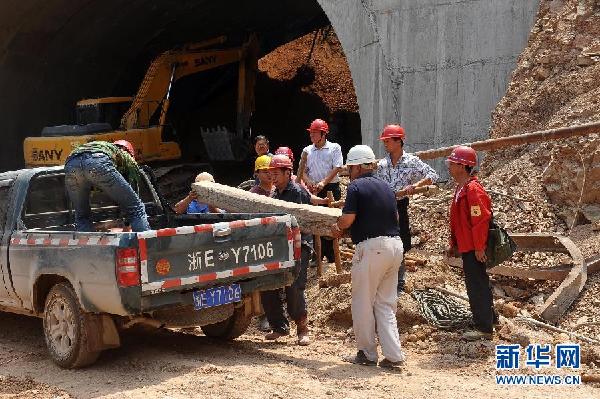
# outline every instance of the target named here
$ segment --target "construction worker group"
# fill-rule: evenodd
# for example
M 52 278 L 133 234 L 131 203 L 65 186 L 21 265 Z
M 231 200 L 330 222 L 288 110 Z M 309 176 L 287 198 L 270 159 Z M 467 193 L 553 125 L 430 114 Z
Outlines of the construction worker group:
M 377 160 L 372 149 L 365 145 L 354 146 L 348 152 L 345 165 L 350 175 L 342 216 L 331 228 L 334 236 L 340 237 L 348 230 L 355 246 L 351 272 L 353 328 L 357 347 L 357 353 L 343 358 L 347 362 L 391 368 L 402 366 L 405 360 L 400 341 L 396 319 L 397 298 L 404 288 L 404 255 L 412 248 L 408 213 L 409 197 L 417 188 L 434 183 L 440 178 L 432 168 L 414 155 L 404 151 L 406 133 L 400 125 L 386 125 L 380 136 L 387 154 L 385 158 Z M 473 329 L 465 332 L 464 339 L 491 338 L 492 325 L 496 318 L 492 305 L 492 296 L 485 266 L 485 246 L 491 211 L 491 200 L 476 177 L 477 154 L 471 147 L 458 146 L 447 159 L 449 173 L 457 185 L 450 213 L 451 240 L 447 252 L 462 256 L 465 269 L 465 279 L 473 316 Z M 255 165 L 256 185 L 249 191 L 299 203 L 319 204 L 317 197 L 325 198 L 329 190 L 337 200 L 341 197 L 339 173 L 344 167 L 341 147 L 327 138 L 329 132 L 328 123 L 316 118 L 308 128 L 311 144 L 303 149 L 301 156 L 304 166 L 296 183 L 293 176 L 294 153 L 287 147 L 278 148 L 270 158 L 268 148 L 258 155 Z M 304 237 L 300 274 L 296 282 L 285 292 L 288 303 L 288 314 L 296 321 L 298 344 L 305 345 L 309 344 L 305 296 L 306 270 L 309 262 L 311 237 Z M 264 337 L 270 341 L 289 334 L 289 325 L 283 314 L 281 296 L 272 292 L 263 294 L 263 303 L 271 331 Z M 333 262 L 333 253 L 329 251 L 328 242 L 324 241 L 323 255 Z M 376 341 L 380 342 L 383 358 L 379 360 Z
M 249 192 L 300 204 L 329 205 L 328 192 L 338 201 L 342 195 L 339 174 L 345 166 L 350 174 L 342 215 L 331 228 L 333 237 L 322 242 L 323 254 L 331 263 L 334 259 L 332 238 L 339 238 L 348 232 L 355 246 L 351 272 L 351 308 L 357 352 L 343 359 L 356 364 L 394 368 L 404 365 L 406 356 L 401 347 L 396 318 L 397 297 L 404 289 L 404 255 L 412 248 L 408 213 L 409 197 L 417 188 L 435 183 L 439 177 L 432 168 L 414 155 L 404 151 L 406 136 L 403 127 L 393 124 L 385 126 L 379 137 L 388 155 L 378 161 L 372 149 L 365 145 L 356 145 L 347 152 L 345 165 L 340 145 L 328 140 L 329 126 L 324 120 L 314 119 L 307 129 L 311 143 L 302 150 L 298 176 L 294 176 L 294 153 L 289 147 L 280 147 L 272 155 L 266 136 L 257 136 L 255 142 L 254 185 Z M 497 318 L 493 309 L 491 288 L 485 266 L 486 258 L 485 252 L 491 212 L 491 199 L 476 177 L 477 155 L 471 147 L 457 146 L 446 160 L 449 174 L 457 185 L 450 209 L 450 241 L 447 251 L 449 255 L 462 257 L 466 286 L 473 318 L 473 329 L 465 332 L 464 339 L 490 339 Z M 92 187 L 100 188 L 118 204 L 132 231 L 141 231 L 150 229 L 144 206 L 137 192 L 140 171 L 133 146 L 125 140 L 113 142 L 91 142 L 77 148 L 67 157 L 65 185 L 75 210 L 76 230 L 91 231 L 89 195 Z M 296 280 L 283 290 L 261 292 L 261 300 L 266 318 L 267 340 L 275 340 L 290 334 L 290 319 L 295 322 L 298 345 L 310 345 L 305 289 L 314 238 L 303 233 L 301 255 Z M 204 204 L 193 191 L 174 206 L 176 213 L 224 212 L 211 204 Z M 215 181 L 209 173 L 197 175 L 196 181 Z M 378 357 L 377 340 L 381 346 L 382 360 Z

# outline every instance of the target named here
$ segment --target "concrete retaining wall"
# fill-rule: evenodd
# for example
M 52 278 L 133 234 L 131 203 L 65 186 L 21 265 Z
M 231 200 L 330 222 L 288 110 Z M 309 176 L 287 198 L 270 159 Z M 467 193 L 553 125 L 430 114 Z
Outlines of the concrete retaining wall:
M 472 141 L 486 137 L 490 121 L 490 113 L 503 95 L 518 56 L 526 44 L 538 7 L 538 0 L 318 0 L 331 22 L 341 41 L 348 60 L 354 82 L 360 110 L 363 143 L 372 145 L 378 155 L 385 153 L 378 139 L 382 127 L 388 123 L 400 123 L 407 129 L 407 148 L 412 151 Z

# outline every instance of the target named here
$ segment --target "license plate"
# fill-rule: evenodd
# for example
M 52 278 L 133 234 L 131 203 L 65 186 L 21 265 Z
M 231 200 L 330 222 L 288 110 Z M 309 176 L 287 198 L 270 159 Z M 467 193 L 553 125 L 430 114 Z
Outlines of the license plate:
M 220 249 L 208 249 L 197 251 L 187 253 L 188 271 L 194 273 L 200 273 L 218 267 L 222 270 L 227 267 L 234 267 L 268 263 L 272 262 L 287 254 L 285 250 L 286 241 L 284 245 L 274 245 L 273 241 L 266 241 L 257 243 L 250 244 Z
M 242 299 L 242 292 L 239 284 L 233 284 L 231 285 L 193 291 L 194 310 L 199 310 L 204 308 L 208 308 L 241 301 Z

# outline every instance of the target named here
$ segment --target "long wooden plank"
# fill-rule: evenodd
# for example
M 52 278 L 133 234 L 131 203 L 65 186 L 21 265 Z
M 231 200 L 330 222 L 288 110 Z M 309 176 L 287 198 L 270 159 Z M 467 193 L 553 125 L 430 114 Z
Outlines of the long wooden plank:
M 340 209 L 304 204 L 298 204 L 267 197 L 218 183 L 206 182 L 202 182 L 191 185 L 201 202 L 212 204 L 229 212 L 259 212 L 286 213 L 295 216 L 303 233 L 325 236 L 332 236 L 331 227 L 342 214 Z
M 587 266 L 582 254 L 578 247 L 567 237 L 558 236 L 561 243 L 568 251 L 574 261 L 574 266 L 570 272 L 560 285 L 545 302 L 539 312 L 540 316 L 548 321 L 555 322 L 563 315 L 580 294 L 587 280 Z
M 524 234 L 510 234 L 518 246 L 518 251 L 534 251 L 568 253 L 573 260 L 574 266 L 567 271 L 563 269 L 533 270 L 509 267 L 500 265 L 488 270 L 489 273 L 522 278 L 532 278 L 548 280 L 562 280 L 560 285 L 544 303 L 539 310 L 540 316 L 549 322 L 556 322 L 567 310 L 580 294 L 587 280 L 587 263 L 578 247 L 569 238 L 553 234 L 544 234 L 538 233 Z M 462 267 L 462 262 L 456 258 L 448 258 L 445 262 L 452 266 Z M 600 267 L 600 259 L 592 257 L 593 271 Z M 558 278 L 562 275 L 564 279 Z
M 340 250 L 339 239 L 334 237 L 333 241 L 334 261 L 335 261 L 336 271 L 338 274 L 342 272 L 341 259 Z M 331 206 L 331 202 L 335 201 L 334 200 L 334 197 L 332 191 L 328 191 L 327 194 L 327 198 L 329 199 L 330 203 L 330 208 Z

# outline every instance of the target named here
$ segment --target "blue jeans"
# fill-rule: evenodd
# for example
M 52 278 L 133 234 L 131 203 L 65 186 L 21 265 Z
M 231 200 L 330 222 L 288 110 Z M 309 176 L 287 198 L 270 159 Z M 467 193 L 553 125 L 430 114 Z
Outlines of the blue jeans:
M 285 296 L 287 303 L 287 311 L 290 317 L 297 322 L 307 317 L 307 308 L 305 294 L 305 290 L 307 279 L 307 270 L 310 253 L 310 249 L 307 245 L 302 245 L 301 256 L 298 267 L 298 274 L 291 286 L 285 287 Z M 289 332 L 289 322 L 284 313 L 283 302 L 280 294 L 280 290 L 261 291 L 261 300 L 265 314 L 273 331 L 286 334 Z
M 102 153 L 91 153 L 87 152 L 76 155 L 69 159 L 65 165 L 65 183 L 67 191 L 75 212 L 75 226 L 77 231 L 91 232 L 95 231 L 91 218 L 91 209 L 89 199 L 92 186 L 102 190 L 105 194 L 118 204 L 125 218 L 130 222 L 132 230 L 136 232 L 150 230 L 144 205 L 131 186 L 116 168 L 112 160 L 106 155 Z

